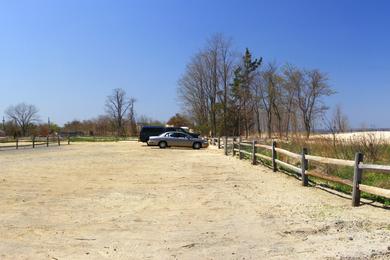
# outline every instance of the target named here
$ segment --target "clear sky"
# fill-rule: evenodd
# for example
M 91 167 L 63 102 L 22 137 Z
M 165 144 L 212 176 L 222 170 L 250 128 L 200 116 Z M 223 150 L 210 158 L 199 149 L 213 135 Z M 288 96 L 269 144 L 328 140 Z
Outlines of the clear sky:
M 305 68 L 317 68 L 329 74 L 331 86 L 339 93 L 328 100 L 328 105 L 341 104 L 354 127 L 359 127 L 364 121 L 369 126 L 390 127 L 390 1 L 316 0 L 255 1 L 243 0 L 198 0 L 123 1 L 97 0 L 0 0 L 0 117 L 9 105 L 24 102 L 35 104 L 39 109 L 42 120 L 50 117 L 52 121 L 60 124 L 73 119 L 87 119 L 104 113 L 105 98 L 113 88 L 122 88 L 137 99 L 136 108 L 138 115 L 146 115 L 157 119 L 166 120 L 180 109 L 176 96 L 177 82 L 191 56 L 205 44 L 206 39 L 216 32 L 232 38 L 237 50 L 243 51 L 248 46 L 256 57 L 263 56 L 265 61 L 289 62 Z

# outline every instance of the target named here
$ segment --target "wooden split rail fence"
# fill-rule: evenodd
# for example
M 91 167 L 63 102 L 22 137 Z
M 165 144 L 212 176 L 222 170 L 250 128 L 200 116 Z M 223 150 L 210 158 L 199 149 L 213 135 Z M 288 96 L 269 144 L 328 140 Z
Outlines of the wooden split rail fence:
M 26 138 L 6 139 L 0 140 L 0 150 L 5 149 L 10 149 L 15 148 L 13 149 L 25 148 L 29 147 L 34 148 L 40 146 L 44 146 L 48 147 L 53 144 L 56 145 L 60 146 L 61 145 L 61 141 L 67 141 L 68 144 L 70 144 L 70 140 L 69 138 L 65 139 L 59 136 L 53 137 L 48 136 L 44 137 L 36 137 L 34 136 L 30 138 Z
M 355 160 L 346 160 L 309 155 L 307 149 L 303 148 L 301 154 L 294 153 L 277 147 L 277 144 L 274 140 L 271 145 L 260 144 L 255 141 L 249 142 L 243 142 L 240 138 L 219 137 L 210 139 L 212 145 L 217 145 L 219 149 L 224 149 L 224 154 L 228 155 L 230 150 L 235 157 L 237 153 L 240 160 L 243 159 L 243 155 L 248 155 L 251 159 L 251 163 L 255 165 L 260 161 L 258 159 L 268 161 L 274 172 L 278 171 L 278 165 L 290 170 L 300 176 L 303 186 L 308 186 L 308 176 L 314 177 L 341 184 L 352 187 L 352 206 L 360 206 L 361 191 L 390 199 L 390 190 L 372 186 L 365 185 L 361 183 L 364 170 L 377 171 L 390 174 L 390 166 L 388 165 L 367 164 L 363 163 L 363 153 L 356 153 Z M 344 166 L 353 167 L 354 171 L 353 180 L 343 179 L 336 176 L 332 176 L 316 172 L 308 171 L 309 161 L 331 165 Z M 277 158 L 279 153 L 291 158 L 293 158 L 300 161 L 300 167 L 294 166 Z M 268 150 L 271 156 L 260 153 L 258 148 Z M 245 146 L 247 149 L 243 150 Z

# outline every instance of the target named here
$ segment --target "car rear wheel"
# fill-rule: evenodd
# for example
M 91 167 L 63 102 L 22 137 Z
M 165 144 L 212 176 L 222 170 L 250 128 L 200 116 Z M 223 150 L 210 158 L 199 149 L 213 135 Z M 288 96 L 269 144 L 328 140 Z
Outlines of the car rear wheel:
M 167 143 L 164 141 L 163 141 L 159 143 L 159 147 L 162 149 L 166 148 L 167 147 Z
M 201 144 L 199 142 L 195 142 L 193 145 L 193 149 L 200 149 L 201 148 Z

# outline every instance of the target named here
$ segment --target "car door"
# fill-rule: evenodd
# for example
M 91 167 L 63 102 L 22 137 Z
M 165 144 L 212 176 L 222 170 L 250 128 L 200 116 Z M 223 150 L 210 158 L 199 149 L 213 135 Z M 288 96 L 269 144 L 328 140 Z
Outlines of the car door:
M 164 141 L 166 142 L 168 146 L 170 146 L 170 142 L 171 144 L 170 139 L 171 139 L 170 137 L 170 133 L 164 133 L 166 134 L 161 134 L 159 138 L 159 141 Z
M 185 147 L 192 147 L 192 142 L 191 137 L 184 133 L 178 133 L 178 146 Z
M 180 146 L 180 141 L 178 133 L 174 132 L 175 133 L 170 133 L 168 139 L 167 137 L 168 145 L 171 146 Z
M 186 146 L 186 141 L 187 143 L 188 139 L 185 134 L 177 132 L 171 134 L 170 143 L 171 146 L 176 146 L 181 147 Z

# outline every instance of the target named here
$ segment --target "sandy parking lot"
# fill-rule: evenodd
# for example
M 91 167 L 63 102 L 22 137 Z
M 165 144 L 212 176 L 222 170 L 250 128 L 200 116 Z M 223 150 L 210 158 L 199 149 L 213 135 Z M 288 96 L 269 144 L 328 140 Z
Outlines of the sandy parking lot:
M 390 211 L 368 205 L 352 208 L 351 201 L 312 187 L 301 187 L 300 182 L 281 173 L 274 173 L 261 166 L 252 166 L 247 162 L 224 156 L 221 151 L 211 148 L 199 151 L 187 149 L 160 149 L 143 146 L 136 142 L 120 142 L 116 143 L 77 143 L 69 145 L 7 151 L 0 151 L 0 259 L 99 259 L 103 258 L 128 259 L 302 259 L 357 257 L 382 259 L 390 257 Z

